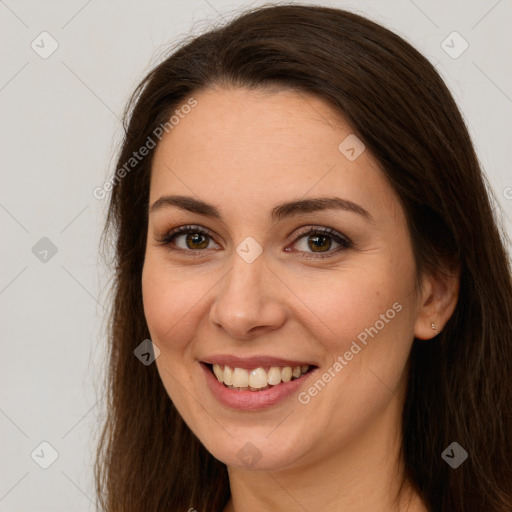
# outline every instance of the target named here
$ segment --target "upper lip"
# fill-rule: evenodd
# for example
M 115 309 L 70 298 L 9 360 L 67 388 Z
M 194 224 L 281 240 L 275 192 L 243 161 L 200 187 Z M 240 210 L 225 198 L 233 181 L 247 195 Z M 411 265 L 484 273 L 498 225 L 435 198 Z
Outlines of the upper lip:
M 279 367 L 283 367 L 288 366 L 292 367 L 307 365 L 312 366 L 316 366 L 315 364 L 307 361 L 301 361 L 268 356 L 255 356 L 244 358 L 231 355 L 215 355 L 202 359 L 202 363 L 213 364 L 226 365 L 230 367 L 235 367 L 247 369 L 252 369 L 260 367 L 270 367 L 274 366 Z

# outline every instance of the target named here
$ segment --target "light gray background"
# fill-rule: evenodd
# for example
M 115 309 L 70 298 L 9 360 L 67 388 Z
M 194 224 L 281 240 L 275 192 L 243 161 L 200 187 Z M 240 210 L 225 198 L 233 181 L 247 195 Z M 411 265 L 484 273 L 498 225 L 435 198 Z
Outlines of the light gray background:
M 92 463 L 99 421 L 103 414 L 99 377 L 104 360 L 106 292 L 106 273 L 98 261 L 98 245 L 107 200 L 97 201 L 91 193 L 112 172 L 121 131 L 120 116 L 131 91 L 142 77 L 163 56 L 167 45 L 190 33 L 199 34 L 213 22 L 231 18 L 240 7 L 262 5 L 258 2 L 211 0 L 125 2 L 120 0 L 27 1 L 0 0 L 0 80 L 1 158 L 0 221 L 2 245 L 0 269 L 1 358 L 0 363 L 0 511 L 94 511 Z M 437 67 L 459 104 L 492 187 L 503 210 L 505 229 L 512 235 L 512 152 L 511 147 L 512 113 L 512 0 L 386 0 L 309 2 L 347 8 L 383 24 L 413 44 Z M 440 44 L 455 30 L 470 44 L 456 60 L 449 56 Z M 42 237 L 48 237 L 59 251 L 44 263 L 31 250 Z M 44 60 L 31 47 L 32 41 L 48 50 L 49 42 L 38 37 L 44 30 L 51 34 L 60 47 Z M 42 469 L 30 456 L 41 462 L 50 461 L 50 449 L 38 446 L 45 440 L 58 452 L 58 457 L 48 469 Z

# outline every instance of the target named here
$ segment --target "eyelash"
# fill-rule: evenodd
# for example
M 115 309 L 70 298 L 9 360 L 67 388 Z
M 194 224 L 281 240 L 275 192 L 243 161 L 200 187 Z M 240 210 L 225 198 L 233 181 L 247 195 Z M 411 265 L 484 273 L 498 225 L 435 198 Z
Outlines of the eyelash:
M 331 237 L 335 242 L 340 244 L 340 247 L 330 250 L 325 253 L 308 253 L 314 256 L 300 256 L 307 259 L 320 259 L 327 258 L 344 250 L 352 248 L 353 244 L 351 240 L 331 228 L 323 227 L 315 227 L 299 233 L 291 244 L 294 244 L 303 237 L 314 234 L 327 235 Z M 187 250 L 180 248 L 172 247 L 173 240 L 179 235 L 192 233 L 206 236 L 213 240 L 214 238 L 209 231 L 193 225 L 181 226 L 172 230 L 157 240 L 160 245 L 166 246 L 171 250 L 189 253 L 193 256 L 201 256 L 204 250 Z

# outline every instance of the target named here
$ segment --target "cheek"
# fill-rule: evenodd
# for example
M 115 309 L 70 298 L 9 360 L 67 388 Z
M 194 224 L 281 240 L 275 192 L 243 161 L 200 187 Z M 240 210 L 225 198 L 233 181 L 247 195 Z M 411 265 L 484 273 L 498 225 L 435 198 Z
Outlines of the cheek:
M 187 354 L 192 333 L 192 326 L 195 322 L 193 316 L 193 307 L 198 299 L 190 292 L 191 286 L 184 280 L 179 282 L 175 278 L 177 269 L 171 270 L 161 256 L 147 252 L 142 275 L 142 289 L 144 313 L 152 342 L 159 348 L 160 354 L 155 362 L 166 391 L 173 402 L 182 412 L 186 410 L 187 398 L 183 391 L 183 386 L 190 386 L 191 378 L 188 367 L 185 363 L 188 359 Z
M 406 276 L 396 276 L 376 258 L 372 258 L 364 266 L 352 267 L 330 274 L 328 279 L 317 278 L 305 279 L 296 279 L 293 287 L 298 297 L 302 299 L 308 309 L 304 310 L 310 319 L 312 325 L 318 324 L 328 338 L 335 336 L 337 340 L 347 340 L 376 322 L 380 316 L 390 309 L 395 302 L 400 301 L 404 296 L 403 285 L 402 281 Z
M 327 280 L 298 280 L 300 287 L 295 289 L 299 297 L 303 297 L 309 309 L 305 309 L 302 318 L 309 318 L 308 330 L 315 334 L 322 347 L 328 367 L 341 355 L 343 368 L 338 365 L 336 384 L 332 388 L 342 393 L 343 389 L 351 389 L 359 395 L 363 394 L 370 400 L 380 397 L 379 393 L 387 388 L 394 389 L 397 384 L 406 363 L 413 337 L 414 321 L 414 297 L 411 293 L 414 270 L 413 261 L 402 257 L 398 260 L 398 254 L 394 257 L 377 254 L 368 254 L 357 264 L 335 273 Z
M 194 314 L 194 306 L 203 294 L 187 280 L 175 280 L 176 269 L 170 269 L 163 259 L 148 252 L 146 257 L 142 274 L 142 288 L 144 313 L 152 339 L 163 351 L 177 351 L 183 349 L 187 338 L 186 326 L 191 323 L 191 318 Z

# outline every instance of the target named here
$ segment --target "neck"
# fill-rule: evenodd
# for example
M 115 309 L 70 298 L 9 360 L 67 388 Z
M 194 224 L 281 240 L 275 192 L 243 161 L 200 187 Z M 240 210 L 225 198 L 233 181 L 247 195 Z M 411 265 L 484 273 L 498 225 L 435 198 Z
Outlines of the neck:
M 272 512 L 321 510 L 325 512 L 365 512 L 369 510 L 383 512 L 427 512 L 427 508 L 407 481 L 401 489 L 404 472 L 404 465 L 400 455 L 401 429 L 395 428 L 400 422 L 402 402 L 394 397 L 387 407 L 365 432 L 360 432 L 337 451 L 332 449 L 332 445 L 305 455 L 291 467 L 278 471 L 253 471 L 228 466 L 231 492 L 231 498 L 223 512 Z

